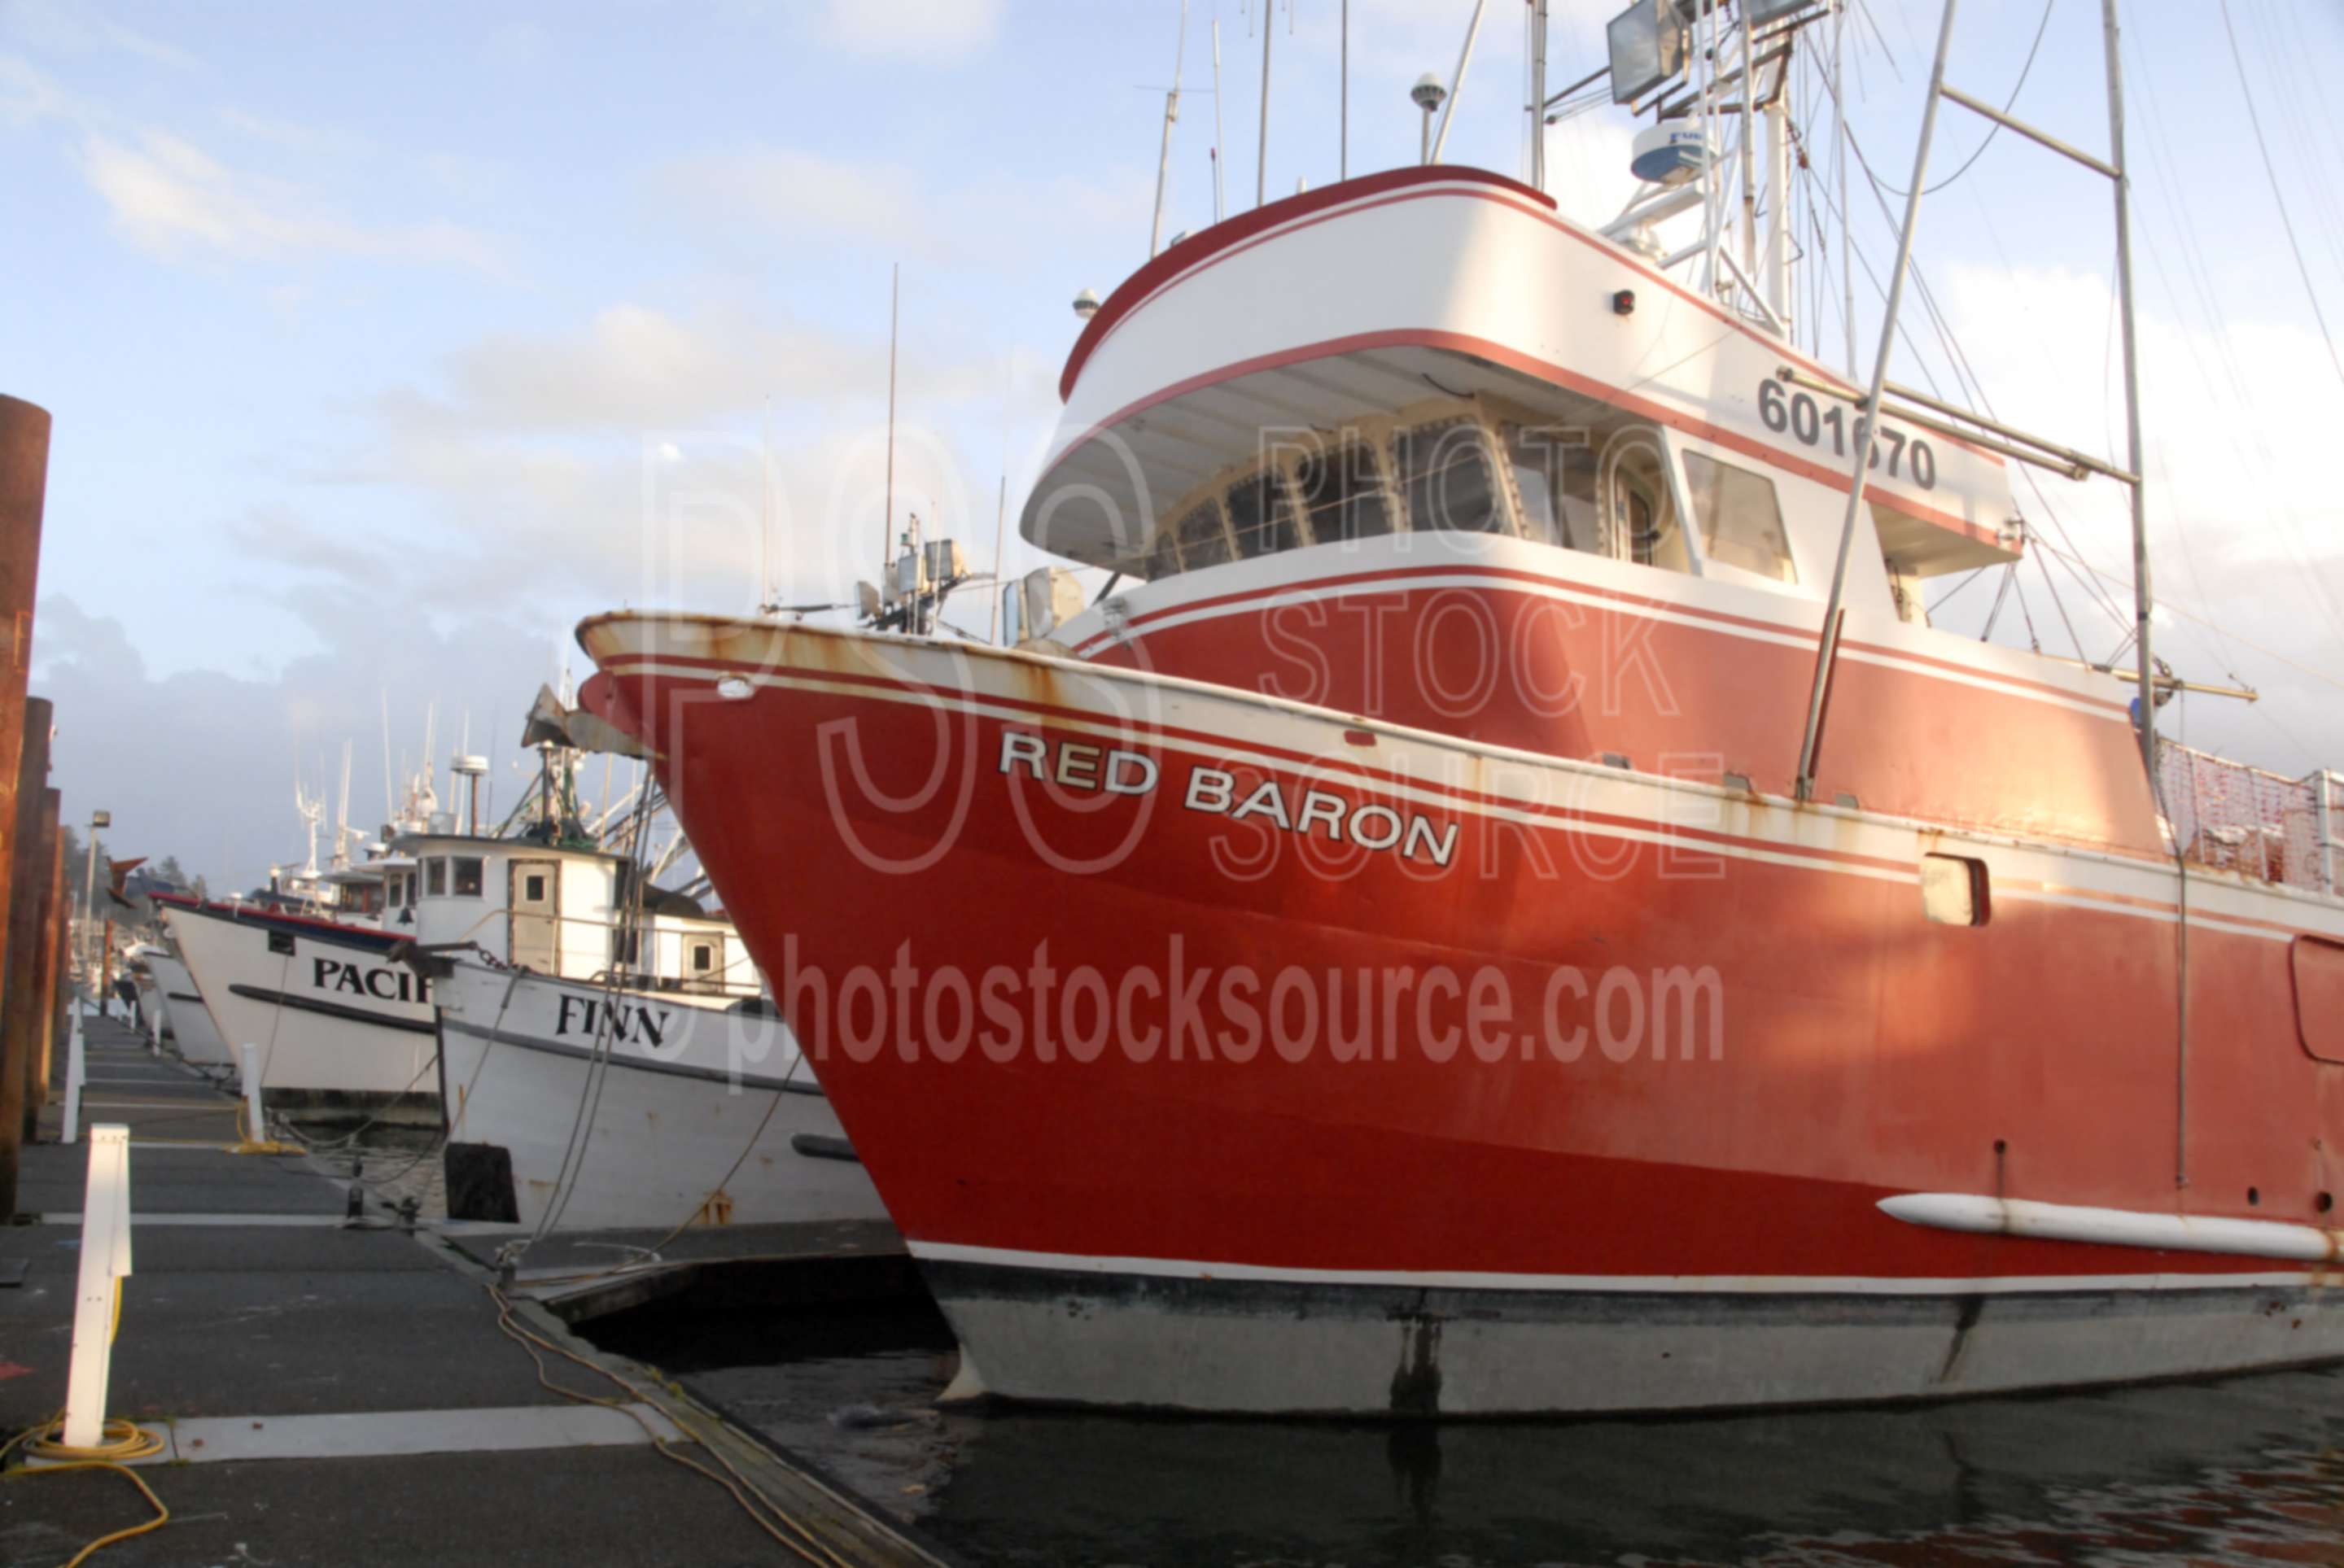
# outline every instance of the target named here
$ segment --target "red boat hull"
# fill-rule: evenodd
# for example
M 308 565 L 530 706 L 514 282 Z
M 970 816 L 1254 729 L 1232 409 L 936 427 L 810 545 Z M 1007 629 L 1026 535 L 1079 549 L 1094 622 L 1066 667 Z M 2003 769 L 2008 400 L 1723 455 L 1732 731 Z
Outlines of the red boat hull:
M 2155 1218 L 2178 1212 L 2170 870 L 2133 858 L 1965 838 L 1850 811 L 1818 811 L 1411 732 L 1288 703 L 1027 657 L 759 625 L 614 616 L 581 632 L 610 678 L 597 699 L 653 746 L 673 805 L 968 1352 L 964 1388 L 1026 1398 L 1220 1409 L 1470 1413 L 1902 1398 L 2193 1372 L 2344 1354 L 2344 1313 L 2326 1309 L 2316 1264 L 2248 1255 L 1965 1233 L 1894 1219 L 1878 1205 L 1902 1192 L 1985 1194 Z M 2339 923 L 2325 905 L 2210 889 L 2192 926 L 2187 1211 L 2308 1231 L 2325 1214 L 2339 1088 L 2299 1045 L 2288 959 L 2297 936 Z M 1916 888 L 1921 857 L 1974 858 L 1992 879 L 1992 918 L 1975 927 L 1927 920 Z

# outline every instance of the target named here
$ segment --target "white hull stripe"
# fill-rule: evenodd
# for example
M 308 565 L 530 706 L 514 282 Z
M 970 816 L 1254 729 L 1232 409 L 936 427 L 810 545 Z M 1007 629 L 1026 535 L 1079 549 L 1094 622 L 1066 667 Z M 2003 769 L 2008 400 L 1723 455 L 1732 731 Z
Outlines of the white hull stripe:
M 1545 830 L 1662 846 L 1685 853 L 1917 885 L 1918 871 L 1825 858 L 1786 843 L 1780 850 L 1707 838 L 1664 821 L 1634 827 L 1477 799 L 1377 776 L 1364 781 L 1379 797 Z M 1028 709 L 967 693 L 759 672 L 725 676 L 766 687 L 935 709 L 941 704 L 975 717 L 1115 738 L 1135 734 L 1135 724 L 1106 716 L 1091 720 L 1037 715 Z M 1245 766 L 1349 789 L 1362 787 L 1361 774 L 1251 750 L 1233 741 L 1210 747 L 1161 731 L 1146 731 L 1145 739 L 1158 749 L 1206 759 L 1217 767 Z M 2053 892 L 1995 886 L 1997 899 L 2052 903 L 2171 925 L 2178 919 L 2172 906 L 2145 907 L 2127 899 L 2169 897 L 2170 875 L 2144 869 L 2126 879 L 2143 884 L 2143 892 L 2094 899 L 2089 890 Z M 2190 927 L 2277 942 L 2292 941 L 2297 930 L 2224 920 L 2193 902 Z M 629 675 L 712 684 L 722 673 L 703 667 L 667 664 L 650 654 L 623 659 Z M 1522 753 L 1524 763 L 1625 789 L 1648 782 L 1633 775 Z M 1959 830 L 1879 822 L 1880 829 L 1904 835 L 1922 831 L 1946 841 L 1966 838 Z M 2063 866 L 2128 870 L 2092 858 L 2063 856 Z M 1457 747 L 1458 755 L 1488 755 L 1488 749 Z M 2017 853 L 2061 852 L 2047 845 L 2040 850 L 2018 845 Z M 2203 884 L 2193 879 L 2193 898 L 2203 897 Z M 1630 815 L 1589 804 L 1586 809 Z
M 2212 1274 L 2151 1271 L 2079 1275 L 1964 1277 L 1914 1277 L 1791 1275 L 1597 1275 L 1422 1271 L 1300 1269 L 1238 1263 L 1059 1253 L 907 1240 L 908 1249 L 916 1261 L 1073 1273 L 1362 1288 L 1443 1289 L 1563 1293 L 1642 1293 L 1738 1295 L 1840 1294 L 1890 1297 L 2124 1292 L 2139 1292 L 2301 1286 L 2317 1282 L 2309 1271 Z
M 1677 611 L 1629 599 L 1503 575 L 1451 574 L 1418 577 L 1317 579 L 1234 601 L 1152 613 L 1145 622 L 1092 636 L 1076 648 L 1077 656 L 1090 658 L 1108 645 L 1135 643 L 1157 631 L 1237 615 L 1264 614 L 1284 607 L 1339 598 L 1410 591 L 1462 588 L 1500 591 L 1642 618 L 1706 632 L 1813 652 L 1820 634 L 1793 627 L 1773 630 L 1742 625 L 1697 611 Z M 1892 654 L 1856 649 L 1842 644 L 1841 658 L 2046 704 L 2092 718 L 2131 725 L 2128 715 L 2113 705 L 2079 697 L 2066 697 L 1990 670 L 1963 672 Z

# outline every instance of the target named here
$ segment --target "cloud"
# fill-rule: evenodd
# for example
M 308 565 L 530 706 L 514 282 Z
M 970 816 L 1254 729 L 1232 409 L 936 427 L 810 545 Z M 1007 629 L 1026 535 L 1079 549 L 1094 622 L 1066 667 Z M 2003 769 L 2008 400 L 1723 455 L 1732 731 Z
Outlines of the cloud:
M 832 45 L 860 54 L 944 56 L 988 47 L 996 35 L 1003 10 L 1001 0 L 896 0 L 884 6 L 868 0 L 827 0 L 819 26 L 820 35 Z
M 567 638 L 502 621 L 470 625 L 450 636 L 409 620 L 386 639 L 379 601 L 349 601 L 323 647 L 262 679 L 190 670 L 158 678 L 150 674 L 116 618 L 89 612 L 73 599 L 51 594 L 38 604 L 32 690 L 57 703 L 53 781 L 66 792 L 69 817 L 103 806 L 116 818 L 109 838 L 119 856 L 174 854 L 219 892 L 260 882 L 269 864 L 300 858 L 305 841 L 289 788 L 297 767 L 313 790 L 332 781 L 345 740 L 354 740 L 353 825 L 375 825 L 382 809 L 382 704 L 390 709 L 394 765 L 417 766 L 425 705 L 437 701 L 443 762 L 469 709 L 473 749 L 504 751 L 493 759 L 501 775 L 537 681 L 558 678 Z M 507 802 L 517 779 L 500 783 Z
M 918 177 L 905 166 L 887 163 L 840 160 L 800 149 L 763 146 L 697 156 L 667 165 L 652 177 L 655 189 L 697 217 L 806 237 L 833 235 L 926 254 L 935 248 L 934 226 L 923 221 L 924 203 Z
M 204 63 L 190 51 L 136 31 L 103 15 L 97 6 L 73 0 L 15 0 L 3 14 L 7 30 L 48 51 L 78 54 L 113 53 L 126 55 L 177 70 L 201 70 Z
M 334 213 L 308 194 L 285 183 L 232 171 L 187 141 L 149 129 L 131 143 L 100 132 L 86 136 L 80 155 L 83 170 L 125 237 L 153 254 L 171 258 L 196 248 L 264 259 L 312 252 L 497 271 L 500 266 L 493 246 L 481 235 L 443 220 L 404 226 L 369 226 Z
M 1144 233 L 1153 198 L 1152 184 L 1130 178 L 1105 186 L 1071 176 L 1026 177 L 991 169 L 966 178 L 932 179 L 903 165 L 881 160 L 841 159 L 799 148 L 763 146 L 694 155 L 662 165 L 644 177 L 645 193 L 652 206 L 702 237 L 738 244 L 762 254 L 777 239 L 798 243 L 824 238 L 864 246 L 878 253 L 1023 275 L 1039 259 L 1064 256 L 1073 239 L 1107 231 Z
M 2335 687 L 2298 667 L 2344 678 L 2344 501 L 2332 486 L 2331 434 L 2344 419 L 2344 395 L 2316 332 L 2284 321 L 2249 318 L 2246 304 L 2216 332 L 2181 324 L 2143 304 L 2139 325 L 2152 579 L 2159 598 L 2190 613 L 2159 620 L 2158 648 L 2184 678 L 2226 685 L 2235 677 L 2264 692 L 2257 706 L 2198 699 L 2187 709 L 2188 740 L 2288 769 L 2344 760 L 2344 714 Z M 1962 266 L 1934 279 L 1955 333 L 2005 421 L 2055 441 L 2122 461 L 2123 416 L 2107 278 L 2086 270 Z M 2124 487 L 2100 478 L 2079 483 L 2013 470 L 2012 487 L 2039 540 L 2038 557 L 2091 658 L 2107 658 L 2128 627 L 2131 605 L 2129 501 Z M 2031 598 L 2036 634 L 2049 652 L 2073 652 L 2067 630 L 2035 565 L 2016 579 Z M 2072 550 L 2101 569 L 2117 615 L 2107 614 L 2052 553 Z M 1992 584 L 1968 593 L 1949 619 L 1975 630 L 1994 596 Z M 2026 618 L 2014 599 L 1995 627 L 1996 641 L 2026 640 Z

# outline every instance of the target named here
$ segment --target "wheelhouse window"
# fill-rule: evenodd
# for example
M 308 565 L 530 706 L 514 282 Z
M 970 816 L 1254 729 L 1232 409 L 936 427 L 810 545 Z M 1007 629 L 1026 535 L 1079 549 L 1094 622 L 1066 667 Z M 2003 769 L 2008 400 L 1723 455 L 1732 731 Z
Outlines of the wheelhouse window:
M 1688 502 L 1693 513 L 1706 558 L 1786 583 L 1798 580 L 1773 482 L 1760 474 L 1688 450 L 1683 457 Z
M 1296 487 L 1310 537 L 1318 543 L 1362 539 L 1389 534 L 1394 528 L 1392 508 L 1374 445 L 1354 443 L 1306 455 L 1296 467 Z
M 483 859 L 478 857 L 453 857 L 453 892 L 458 897 L 480 897 L 483 890 Z
M 1601 544 L 1597 502 L 1597 457 L 1583 429 L 1509 424 L 1503 427 L 1506 450 L 1520 503 L 1522 532 L 1532 540 L 1591 553 L 1601 553 Z
M 1274 468 L 1268 468 L 1231 487 L 1226 499 L 1231 534 L 1238 555 L 1247 559 L 1295 548 L 1304 540 L 1280 474 Z
M 1219 500 L 1213 497 L 1180 519 L 1174 528 L 1180 569 L 1194 570 L 1228 562 L 1234 556 Z
M 691 968 L 695 976 L 705 975 L 715 968 L 713 945 L 707 942 L 693 942 L 691 950 Z
M 435 897 L 443 896 L 447 893 L 447 861 L 445 858 L 437 857 L 425 860 L 425 890 L 428 895 Z
M 404 903 L 405 879 L 402 875 L 393 874 L 387 877 L 385 882 L 386 908 L 396 909 L 402 907 Z
M 525 901 L 533 904 L 543 902 L 547 897 L 548 879 L 543 873 L 533 872 L 523 875 L 523 897 Z
M 1495 481 L 1496 473 L 1483 429 L 1478 421 L 1467 419 L 1418 427 L 1399 433 L 1394 440 L 1395 469 L 1410 529 L 1497 533 L 1510 532 Z

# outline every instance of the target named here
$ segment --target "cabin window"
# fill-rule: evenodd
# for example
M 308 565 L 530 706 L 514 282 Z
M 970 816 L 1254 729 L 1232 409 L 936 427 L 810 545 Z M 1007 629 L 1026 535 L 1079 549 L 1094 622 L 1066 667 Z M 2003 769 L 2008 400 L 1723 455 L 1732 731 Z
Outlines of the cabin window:
M 1523 533 L 1533 540 L 1592 553 L 1601 553 L 1601 534 L 1596 500 L 1597 457 L 1581 431 L 1559 427 L 1509 425 L 1504 427 L 1506 447 L 1519 500 Z
M 694 942 L 691 950 L 691 969 L 696 974 L 705 974 L 714 968 L 714 950 L 712 944 L 705 942 Z
M 1222 564 L 1234 558 L 1221 508 L 1217 498 L 1210 499 L 1180 519 L 1176 528 L 1177 555 L 1183 569 L 1194 570 Z
M 483 860 L 478 857 L 454 857 L 453 861 L 453 892 L 458 897 L 480 897 L 483 890 Z
M 1231 532 L 1238 556 L 1248 558 L 1291 549 L 1303 542 L 1298 525 L 1280 477 L 1275 469 L 1267 469 L 1233 486 L 1227 494 L 1227 507 Z
M 1985 862 L 1975 859 L 1930 853 L 1920 859 L 1920 883 L 1924 913 L 1933 922 L 1975 927 L 1986 923 L 1990 915 L 1990 883 Z
M 547 877 L 542 873 L 527 873 L 523 879 L 523 897 L 525 901 L 531 904 L 542 903 L 547 898 Z
M 1610 479 L 1601 487 L 1606 504 L 1603 520 L 1610 554 L 1640 564 L 1682 572 L 1692 570 L 1688 548 L 1675 513 L 1658 442 L 1616 439 L 1607 448 L 1603 462 Z
M 1303 457 L 1296 467 L 1296 486 L 1311 538 L 1318 542 L 1349 541 L 1381 536 L 1394 531 L 1391 507 L 1373 446 L 1357 443 L 1329 451 L 1316 452 Z
M 1177 575 L 1182 568 L 1177 537 L 1177 524 L 1168 521 L 1159 525 L 1146 558 L 1143 568 L 1146 578 L 1151 581 Z
M 1706 558 L 1789 584 L 1797 581 L 1795 566 L 1789 548 L 1773 482 L 1761 475 L 1689 450 L 1683 457 L 1688 502 L 1693 511 Z
M 404 879 L 398 875 L 390 875 L 385 880 L 385 895 L 387 907 L 393 909 L 400 908 L 404 901 Z
M 1495 471 L 1481 427 L 1472 420 L 1419 427 L 1398 434 L 1394 443 L 1397 475 L 1411 529 L 1499 533 L 1510 532 L 1496 487 Z
M 447 862 L 445 859 L 435 857 L 425 861 L 425 887 L 428 894 L 433 897 L 443 896 L 447 893 Z

